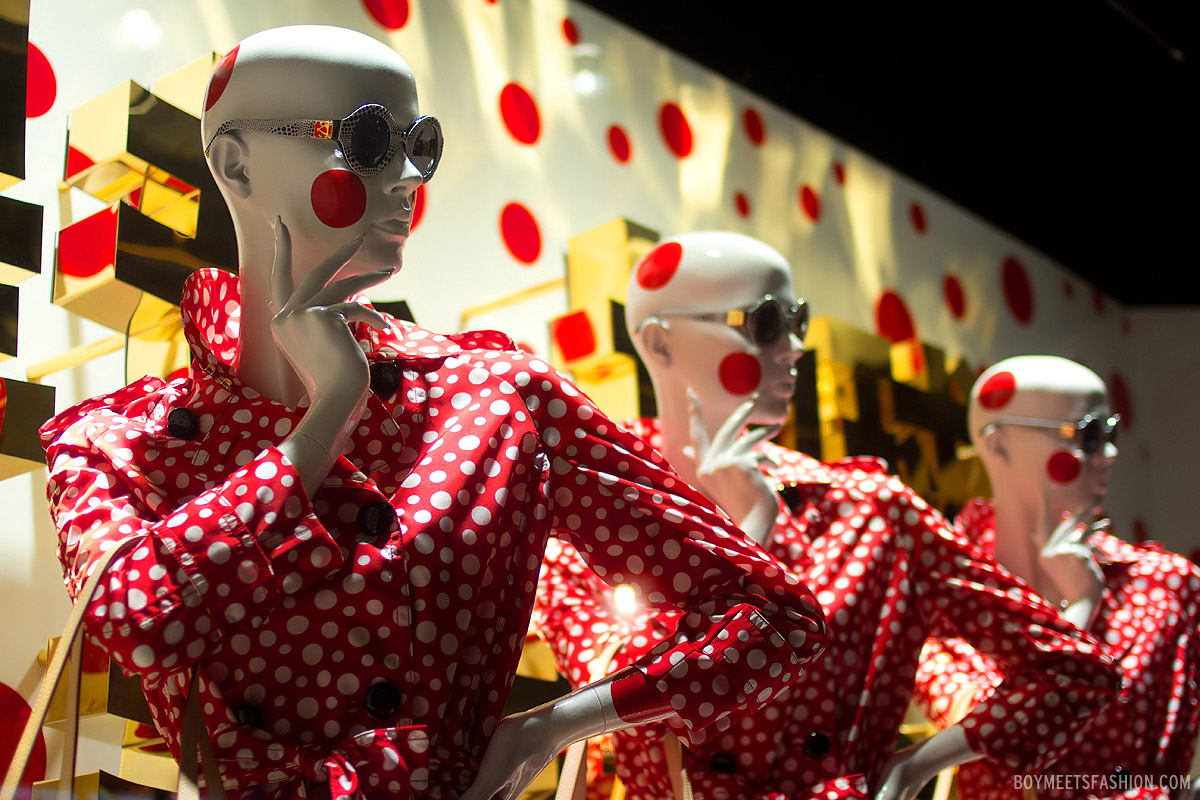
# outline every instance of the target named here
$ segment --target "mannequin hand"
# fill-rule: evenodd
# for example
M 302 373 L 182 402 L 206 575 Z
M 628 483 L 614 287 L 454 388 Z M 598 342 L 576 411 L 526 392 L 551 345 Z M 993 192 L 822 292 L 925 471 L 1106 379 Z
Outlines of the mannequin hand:
M 510 716 L 501 721 L 492 737 L 473 783 L 459 800 L 516 800 L 528 786 L 556 756 L 561 748 L 556 736 L 549 736 L 549 723 L 534 710 Z
M 336 250 L 293 288 L 290 232 L 278 217 L 275 224 L 276 250 L 271 279 L 271 332 L 278 346 L 301 381 L 310 400 L 310 408 L 293 433 L 280 447 L 295 465 L 310 496 L 324 478 L 364 409 L 369 388 L 369 372 L 366 358 L 346 323 L 359 320 L 381 331 L 388 327 L 380 314 L 357 303 L 347 301 L 352 295 L 387 278 L 394 270 L 384 269 L 333 281 L 334 277 L 361 248 L 361 237 Z
M 883 774 L 883 781 L 873 800 L 912 800 L 926 784 L 944 769 L 982 758 L 981 754 L 971 750 L 960 725 L 954 725 L 940 731 L 933 736 L 917 745 L 895 753 L 887 761 Z
M 1104 577 L 1087 541 L 1092 531 L 1091 521 L 1101 509 L 1094 498 L 1060 520 L 1047 537 L 1040 533 L 1039 538 L 1042 542 L 1038 565 L 1061 595 L 1070 613 L 1065 614 L 1073 623 L 1082 628 L 1088 627 L 1104 586 Z M 1051 524 L 1048 499 L 1043 496 L 1043 531 L 1050 530 Z
M 741 434 L 755 406 L 755 397 L 738 406 L 722 424 L 710 442 L 708 437 L 698 396 L 688 389 L 691 444 L 686 450 L 694 458 L 699 488 L 719 505 L 749 535 L 761 544 L 767 541 L 773 529 L 778 503 L 775 493 L 758 466 L 764 457 L 754 450 L 760 443 L 774 436 L 780 429 L 780 425 L 771 425 Z

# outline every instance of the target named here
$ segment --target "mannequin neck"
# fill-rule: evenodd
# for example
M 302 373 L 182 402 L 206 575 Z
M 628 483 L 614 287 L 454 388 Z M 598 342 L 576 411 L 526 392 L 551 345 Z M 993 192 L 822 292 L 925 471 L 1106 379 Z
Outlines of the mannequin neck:
M 299 405 L 308 395 L 303 384 L 276 341 L 271 330 L 271 320 L 287 298 L 281 298 L 271 308 L 271 281 L 275 255 L 275 236 L 271 224 L 258 224 L 250 226 L 237 225 L 241 298 L 241 322 L 234 370 L 240 380 L 255 391 L 271 399 L 292 407 Z M 302 262 L 300 254 L 293 248 L 293 274 L 306 274 L 311 265 Z
M 995 490 L 994 501 L 995 523 L 995 560 L 1011 572 L 1024 580 L 1040 595 L 1056 607 L 1062 599 L 1058 590 L 1040 566 L 1041 543 L 1036 540 L 1039 523 L 1038 516 L 1042 513 L 1039 500 L 1032 502 L 1011 487 L 997 486 Z

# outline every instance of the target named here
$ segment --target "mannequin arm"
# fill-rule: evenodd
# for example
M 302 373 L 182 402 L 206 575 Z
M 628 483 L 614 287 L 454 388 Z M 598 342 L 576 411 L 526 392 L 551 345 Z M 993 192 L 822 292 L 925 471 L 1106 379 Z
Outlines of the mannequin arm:
M 460 800 L 516 800 L 529 783 L 564 749 L 577 741 L 628 727 L 636 723 L 623 720 L 618 716 L 613 703 L 613 683 L 621 681 L 627 670 L 617 675 L 580 689 L 559 699 L 522 713 L 509 716 L 500 723 L 491 739 L 475 780 Z M 672 713 L 669 707 L 663 707 L 656 713 L 637 720 L 638 724 L 665 718 Z
M 895 754 L 889 762 L 882 785 L 875 795 L 875 800 L 912 800 L 928 782 L 944 769 L 980 759 L 983 755 L 971 749 L 961 727 L 954 725 L 941 731 L 918 745 Z

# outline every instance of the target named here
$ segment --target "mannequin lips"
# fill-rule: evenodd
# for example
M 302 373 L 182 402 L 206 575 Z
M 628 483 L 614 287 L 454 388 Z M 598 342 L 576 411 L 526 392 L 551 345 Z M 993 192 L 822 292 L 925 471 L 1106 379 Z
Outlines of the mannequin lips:
M 373 224 L 373 227 L 390 236 L 401 236 L 406 237 L 409 235 L 411 222 L 409 218 L 401 218 L 397 217 L 381 221 Z

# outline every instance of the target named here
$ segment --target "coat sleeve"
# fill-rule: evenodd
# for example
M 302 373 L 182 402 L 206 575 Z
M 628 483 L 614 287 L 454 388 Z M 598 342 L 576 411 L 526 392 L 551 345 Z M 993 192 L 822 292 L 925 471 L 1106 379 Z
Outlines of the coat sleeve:
M 140 674 L 150 685 L 197 660 L 228 633 L 257 627 L 264 621 L 256 609 L 269 606 L 325 577 L 343 561 L 340 551 L 311 509 L 296 471 L 277 448 L 269 448 L 206 491 L 171 508 L 136 466 L 137 458 L 129 447 L 149 446 L 135 423 L 108 406 L 71 410 L 77 417 L 46 444 L 50 470 L 47 495 L 59 538 L 58 552 L 69 592 L 74 600 L 102 554 L 121 540 L 135 536 L 141 544 L 115 562 L 86 609 L 87 634 L 125 671 Z
M 901 533 L 915 542 L 923 566 L 915 593 L 931 615 L 939 617 L 942 630 L 965 641 L 993 661 L 1005 680 L 960 721 L 971 747 L 1017 772 L 1029 772 L 1054 761 L 1081 740 L 1090 717 L 1113 698 L 1120 687 L 1120 672 L 1097 639 L 1070 624 L 1023 583 L 975 547 L 962 539 L 939 513 L 897 480 L 891 481 Z
M 515 380 L 532 416 L 546 459 L 543 485 L 552 526 L 571 541 L 594 572 L 607 583 L 633 586 L 638 602 L 655 609 L 684 611 L 673 633 L 634 663 L 635 668 L 613 683 L 615 710 L 627 721 L 636 721 L 648 712 L 674 711 L 664 722 L 684 741 L 695 746 L 764 704 L 801 676 L 803 664 L 822 651 L 826 634 L 823 616 L 812 594 L 763 550 L 747 540 L 707 498 L 681 481 L 655 450 L 605 417 L 579 390 L 536 358 L 516 362 Z

